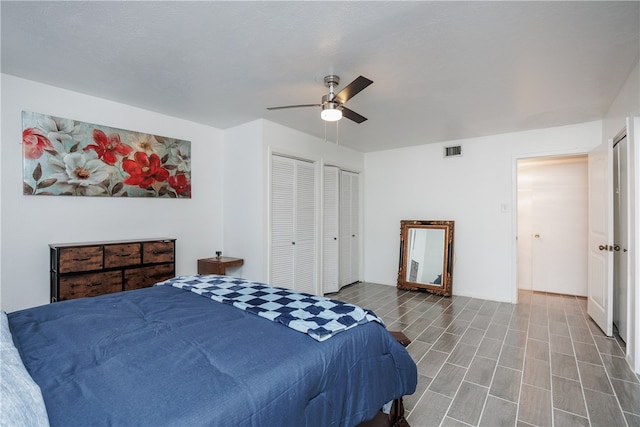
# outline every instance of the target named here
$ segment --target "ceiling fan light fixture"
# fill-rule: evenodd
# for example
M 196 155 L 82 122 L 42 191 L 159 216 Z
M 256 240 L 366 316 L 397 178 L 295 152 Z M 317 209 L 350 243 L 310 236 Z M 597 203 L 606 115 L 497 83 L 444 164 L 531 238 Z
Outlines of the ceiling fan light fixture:
M 326 121 L 337 121 L 341 119 L 343 115 L 341 109 L 338 108 L 338 104 L 331 102 L 323 105 L 321 113 L 321 118 Z
M 313 104 L 291 105 L 275 107 L 267 107 L 267 110 L 275 110 L 305 107 L 321 107 L 321 119 L 325 121 L 337 121 L 344 117 L 358 124 L 367 120 L 367 118 L 344 106 L 344 104 L 374 82 L 366 77 L 360 76 L 350 83 L 337 94 L 335 92 L 335 88 L 341 79 L 335 75 L 329 75 L 324 78 L 325 86 L 329 88 L 329 93 L 322 97 L 322 102 L 318 104 Z

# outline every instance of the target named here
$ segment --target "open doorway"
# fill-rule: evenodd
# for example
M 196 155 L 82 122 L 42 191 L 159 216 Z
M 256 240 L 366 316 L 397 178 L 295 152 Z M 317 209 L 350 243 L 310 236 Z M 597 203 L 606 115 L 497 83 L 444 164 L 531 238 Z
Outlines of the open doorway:
M 551 156 L 521 159 L 517 160 L 517 266 L 518 289 L 582 296 L 587 296 L 588 252 L 588 158 L 586 154 Z

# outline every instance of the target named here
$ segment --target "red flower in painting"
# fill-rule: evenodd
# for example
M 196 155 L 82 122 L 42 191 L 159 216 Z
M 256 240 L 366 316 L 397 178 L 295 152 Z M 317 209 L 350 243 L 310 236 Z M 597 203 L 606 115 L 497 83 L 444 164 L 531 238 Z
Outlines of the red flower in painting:
M 177 174 L 179 175 L 169 177 L 168 180 L 169 185 L 175 190 L 178 195 L 182 195 L 186 193 L 189 194 L 191 191 L 191 185 L 190 183 L 184 174 Z
M 166 181 L 169 176 L 169 172 L 162 167 L 160 158 L 154 153 L 149 156 L 144 152 L 136 152 L 134 155 L 134 160 L 128 159 L 123 160 L 122 165 L 123 170 L 131 175 L 123 181 L 129 185 L 135 185 L 141 188 L 149 188 L 156 181 Z
M 126 156 L 130 154 L 132 150 L 130 146 L 123 144 L 120 139 L 120 135 L 116 133 L 112 133 L 108 136 L 102 131 L 94 128 L 93 133 L 93 138 L 97 145 L 93 144 L 87 145 L 84 149 L 85 152 L 91 149 L 95 150 L 101 160 L 110 165 L 114 165 L 117 161 L 117 155 Z
M 36 128 L 28 128 L 23 130 L 23 153 L 25 158 L 30 159 L 37 159 L 41 157 L 45 149 L 49 149 L 53 147 L 50 141 L 42 132 L 42 131 Z

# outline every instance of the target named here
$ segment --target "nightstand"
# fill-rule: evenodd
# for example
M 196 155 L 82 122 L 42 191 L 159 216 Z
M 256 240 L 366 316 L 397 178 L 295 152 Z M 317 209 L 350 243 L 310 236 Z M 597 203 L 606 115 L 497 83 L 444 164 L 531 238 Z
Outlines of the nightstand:
M 198 274 L 211 274 L 226 275 L 226 268 L 231 267 L 238 267 L 243 265 L 243 259 L 238 258 L 222 257 L 212 257 L 214 258 L 198 259 Z

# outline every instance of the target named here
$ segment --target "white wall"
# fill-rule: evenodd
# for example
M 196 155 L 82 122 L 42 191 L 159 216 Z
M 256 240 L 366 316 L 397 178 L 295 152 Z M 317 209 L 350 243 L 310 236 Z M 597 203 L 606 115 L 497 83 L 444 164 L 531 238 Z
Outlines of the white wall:
M 244 266 L 226 272 L 228 274 L 259 281 L 266 281 L 265 241 L 266 235 L 263 207 L 266 196 L 264 190 L 265 168 L 263 150 L 262 122 L 259 120 L 224 131 L 224 155 L 223 168 L 224 172 L 223 237 L 225 244 L 224 252 L 229 256 L 244 259 Z
M 626 118 L 640 115 L 640 61 L 631 72 L 617 96 L 613 101 L 606 114 L 603 121 L 603 140 L 614 138 L 619 131 L 625 127 L 626 123 Z
M 516 302 L 517 294 L 515 268 L 515 165 L 517 158 L 530 156 L 584 152 L 599 144 L 601 136 L 601 122 L 597 122 L 476 138 L 370 153 L 365 154 L 364 216 L 365 280 L 390 285 L 396 285 L 400 242 L 399 229 L 401 220 L 455 220 L 453 286 L 453 294 L 501 301 Z M 443 159 L 443 147 L 456 144 L 463 145 L 463 156 Z
M 214 251 L 222 246 L 222 132 L 217 129 L 117 103 L 2 74 L 1 115 L 1 182 L 0 201 L 2 205 L 0 259 L 0 308 L 9 311 L 49 303 L 49 243 L 77 242 L 162 237 L 176 238 L 176 274 L 195 274 L 197 259 L 214 255 Z M 191 140 L 192 168 L 192 199 L 169 199 L 49 196 L 26 196 L 22 194 L 22 133 L 21 110 L 37 112 L 71 119 L 187 140 Z
M 270 158 L 272 153 L 282 154 L 315 162 L 317 167 L 317 200 L 318 212 L 317 223 L 321 224 L 322 201 L 321 194 L 322 173 L 325 163 L 362 173 L 364 169 L 364 155 L 358 152 L 286 127 L 261 119 L 225 131 L 224 140 L 224 179 L 225 183 L 224 230 L 225 247 L 229 256 L 244 258 L 244 265 L 233 273 L 251 280 L 268 281 L 269 249 L 269 192 Z M 319 227 L 317 237 L 318 267 L 321 263 L 321 230 Z M 322 277 L 318 276 L 318 284 Z

